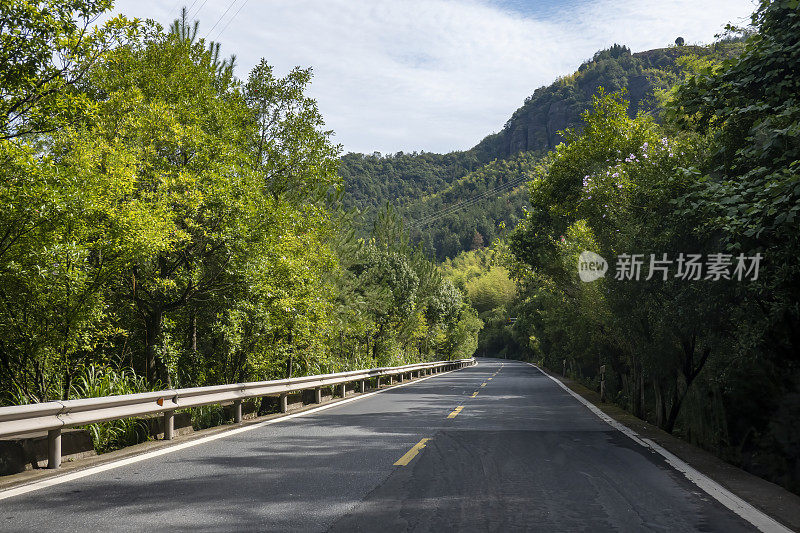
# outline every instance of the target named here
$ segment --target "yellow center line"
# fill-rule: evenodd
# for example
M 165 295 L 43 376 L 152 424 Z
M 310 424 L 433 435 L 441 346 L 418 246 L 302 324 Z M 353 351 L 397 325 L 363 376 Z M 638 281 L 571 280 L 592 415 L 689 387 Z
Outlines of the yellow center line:
M 432 440 L 429 438 L 423 438 L 399 459 L 393 464 L 396 466 L 405 466 L 419 453 L 421 449 L 425 447 L 427 441 Z
M 494 379 L 492 378 L 494 377 L 489 377 L 487 381 L 490 380 Z
M 463 408 L 463 406 L 459 406 L 455 408 L 455 410 L 448 415 L 447 418 L 454 418 L 460 413 Z
M 476 391 L 472 394 L 472 398 L 473 398 L 477 397 L 478 393 L 478 391 Z
M 480 387 L 485 387 L 486 385 L 486 383 L 485 382 L 481 384 Z

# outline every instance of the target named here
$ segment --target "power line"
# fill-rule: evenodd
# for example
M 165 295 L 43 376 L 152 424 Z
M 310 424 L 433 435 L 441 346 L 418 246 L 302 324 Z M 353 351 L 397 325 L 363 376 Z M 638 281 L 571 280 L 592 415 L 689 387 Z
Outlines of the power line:
M 186 8 L 187 16 L 187 18 L 191 10 L 197 2 L 199 0 L 194 0 L 188 8 Z M 182 2 L 182 0 L 178 0 L 178 2 L 176 6 L 173 10 L 174 11 L 180 11 L 180 5 Z M 185 3 L 184 6 L 185 8 Z
M 521 178 L 507 183 L 485 192 L 475 197 L 458 202 L 439 212 L 427 216 L 411 224 L 411 226 L 421 227 L 435 220 L 451 214 L 463 208 L 470 207 L 487 198 L 494 193 L 502 192 L 524 182 L 528 178 Z
M 471 206 L 497 193 L 502 192 L 528 181 L 528 177 L 521 177 L 491 189 L 475 197 L 469 198 L 452 205 L 444 210 L 430 215 L 420 220 L 419 222 L 424 223 L 429 221 L 449 214 L 462 208 Z
M 211 28 L 205 35 L 205 37 L 208 37 L 213 31 L 222 19 L 230 10 L 233 6 L 238 0 L 232 0 L 228 7 L 217 20 Z
M 244 0 L 244 1 L 237 10 L 234 14 L 228 21 L 223 28 L 219 31 L 215 37 L 217 39 L 221 36 L 230 24 L 236 17 L 245 5 L 247 4 L 248 0 Z
M 510 189 L 529 180 L 529 176 L 523 176 L 487 191 L 473 198 L 463 200 L 450 206 L 442 211 L 433 214 L 408 224 L 410 228 L 419 228 L 435 220 L 453 213 L 463 208 L 472 206 L 491 195 L 500 192 Z
M 436 220 L 454 213 L 461 209 L 471 207 L 488 197 L 483 195 L 471 199 L 456 203 L 441 211 L 428 216 L 411 224 L 412 227 L 416 227 L 418 228 L 426 225 Z M 498 192 L 508 187 L 503 187 L 491 192 Z
M 456 204 L 446 210 L 426 218 L 416 223 L 415 227 L 420 228 L 439 219 L 452 214 L 462 209 L 472 207 L 478 204 L 482 200 L 487 199 L 487 197 L 477 197 L 462 203 Z M 497 193 L 512 189 L 517 185 L 519 185 L 523 182 L 515 182 L 496 189 L 493 192 Z
M 469 201 L 457 204 L 449 208 L 445 211 L 429 216 L 422 220 L 412 222 L 408 225 L 410 229 L 419 229 L 441 218 L 452 214 L 463 208 L 471 207 L 480 202 L 483 198 L 476 198 Z M 518 185 L 522 182 L 518 182 L 501 189 L 499 187 L 495 192 L 500 192 L 505 189 L 513 188 L 513 185 Z
M 204 0 L 202 4 L 198 7 L 197 11 L 192 15 L 187 15 L 187 18 L 196 17 L 202 9 L 207 2 L 209 0 Z

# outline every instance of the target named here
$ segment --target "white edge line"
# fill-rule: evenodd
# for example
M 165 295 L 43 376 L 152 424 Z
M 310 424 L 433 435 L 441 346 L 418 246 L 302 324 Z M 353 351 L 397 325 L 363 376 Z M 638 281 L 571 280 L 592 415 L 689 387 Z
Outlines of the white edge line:
M 0 501 L 13 497 L 49 487 L 62 484 L 99 473 L 142 461 L 234 435 L 315 413 L 351 402 L 359 400 L 384 392 L 409 385 L 413 385 L 422 381 L 460 370 L 455 369 L 404 383 L 396 384 L 390 387 L 361 394 L 297 413 L 290 414 L 239 428 L 235 428 L 212 435 L 155 450 L 104 464 L 65 474 L 0 491 Z
M 525 362 L 541 372 L 580 402 L 603 421 L 624 434 L 638 444 L 659 454 L 665 459 L 668 464 L 683 474 L 690 481 L 727 508 L 763 532 L 768 533 L 794 533 L 792 530 L 747 502 L 656 443 L 649 439 L 641 437 L 633 430 L 612 418 L 587 400 L 569 388 L 559 380 L 532 363 Z

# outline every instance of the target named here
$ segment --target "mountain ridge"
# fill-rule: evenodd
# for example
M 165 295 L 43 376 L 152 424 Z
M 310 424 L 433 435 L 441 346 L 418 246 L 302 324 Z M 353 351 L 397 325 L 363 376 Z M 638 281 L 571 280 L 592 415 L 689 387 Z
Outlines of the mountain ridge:
M 412 239 L 422 244 L 429 254 L 439 260 L 452 257 L 481 243 L 490 244 L 498 234 L 501 223 L 510 229 L 522 215 L 525 207 L 524 192 L 517 186 L 503 208 L 491 189 L 533 170 L 539 158 L 562 142 L 561 130 L 580 127 L 581 114 L 589 108 L 592 96 L 602 87 L 606 92 L 624 91 L 630 103 L 629 114 L 648 113 L 659 119 L 659 95 L 684 78 L 688 71 L 686 58 L 694 57 L 714 61 L 735 55 L 741 46 L 737 40 L 724 40 L 710 45 L 673 46 L 632 53 L 628 47 L 616 44 L 595 54 L 570 75 L 559 77 L 552 84 L 537 88 L 511 116 L 499 132 L 488 135 L 470 149 L 442 154 L 423 152 L 371 155 L 349 153 L 341 157 L 339 173 L 348 193 L 342 202 L 343 207 L 359 209 L 363 214 L 362 230 L 368 232 L 380 210 L 388 204 L 395 206 L 411 228 Z M 509 168 L 509 180 L 498 175 L 498 161 L 516 160 Z M 459 212 L 459 204 L 469 208 Z M 462 180 L 473 174 L 477 179 Z M 501 189 L 508 198 L 509 190 Z

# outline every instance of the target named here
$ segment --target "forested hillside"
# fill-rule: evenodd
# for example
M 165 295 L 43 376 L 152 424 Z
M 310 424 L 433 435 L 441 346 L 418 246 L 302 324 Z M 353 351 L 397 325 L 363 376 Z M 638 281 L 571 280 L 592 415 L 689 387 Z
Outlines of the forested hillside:
M 401 212 L 408 222 L 412 239 L 421 244 L 426 253 L 440 261 L 454 257 L 462 251 L 479 249 L 490 244 L 508 228 L 515 227 L 523 215 L 527 202 L 526 183 L 532 179 L 539 158 L 534 152 L 519 153 L 511 158 L 493 161 L 454 181 L 434 194 L 419 198 L 405 207 Z
M 368 231 L 377 213 L 389 203 L 395 206 L 411 227 L 414 241 L 421 242 L 428 253 L 439 260 L 454 257 L 460 252 L 491 243 L 501 231 L 500 227 L 513 228 L 522 215 L 527 200 L 520 190 L 503 187 L 509 183 L 524 184 L 518 178 L 533 169 L 538 158 L 562 141 L 560 130 L 580 126 L 580 114 L 591 106 L 591 99 L 600 86 L 609 92 L 623 90 L 631 104 L 627 112 L 633 117 L 640 112 L 650 114 L 659 121 L 661 102 L 666 91 L 698 66 L 735 55 L 742 46 L 738 39 L 727 39 L 709 46 L 676 46 L 632 54 L 627 47 L 619 45 L 598 52 L 574 73 L 536 90 L 512 116 L 499 133 L 490 135 L 470 150 L 445 154 L 348 154 L 342 157 L 339 172 L 347 193 L 342 204 L 347 208 L 356 207 L 364 212 L 363 231 Z

